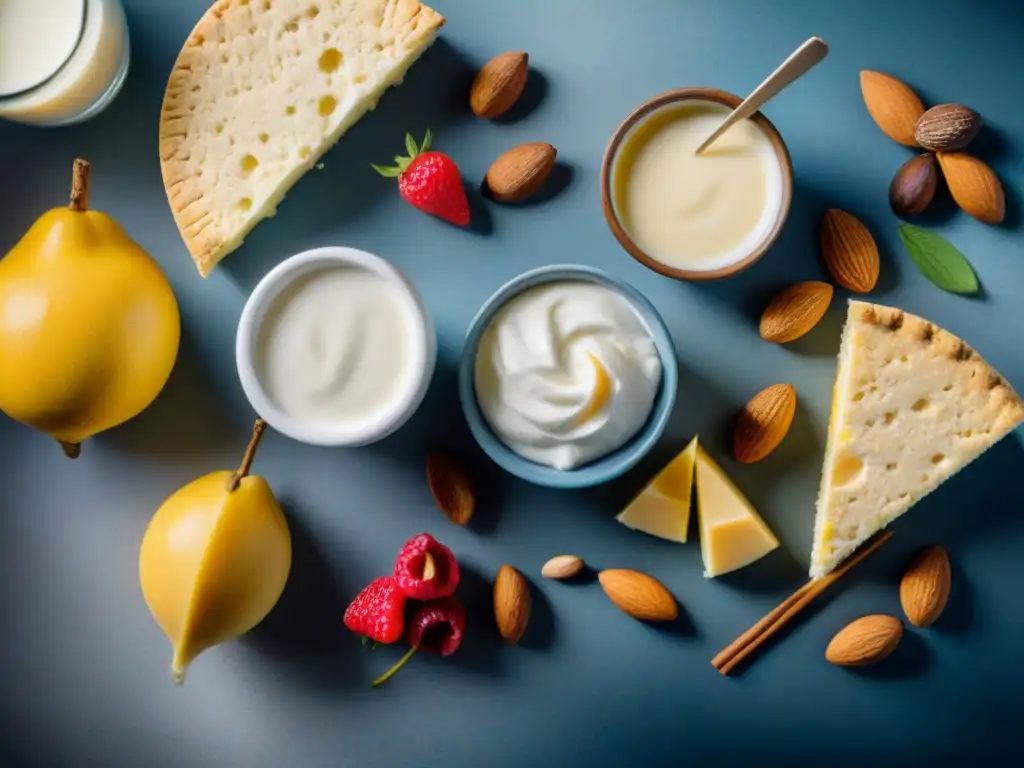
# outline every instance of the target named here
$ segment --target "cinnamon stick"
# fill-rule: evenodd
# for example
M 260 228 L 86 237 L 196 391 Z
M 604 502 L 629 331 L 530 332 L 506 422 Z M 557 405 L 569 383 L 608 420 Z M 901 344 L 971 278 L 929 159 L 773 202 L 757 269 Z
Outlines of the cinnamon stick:
M 242 478 L 246 477 L 249 473 L 255 456 L 258 445 L 266 429 L 266 423 L 261 419 L 257 419 L 254 425 L 253 432 L 238 470 L 233 473 L 229 479 L 227 485 L 227 492 L 232 492 L 237 488 Z
M 892 536 L 892 530 L 886 530 L 862 547 L 845 561 L 835 570 L 826 576 L 806 583 L 719 653 L 712 661 L 713 666 L 724 675 L 728 674 L 751 655 L 776 633 L 784 627 L 809 604 L 842 576 Z
M 83 212 L 88 209 L 89 193 L 90 164 L 87 160 L 76 158 L 73 164 L 73 175 L 69 206 L 70 211 Z

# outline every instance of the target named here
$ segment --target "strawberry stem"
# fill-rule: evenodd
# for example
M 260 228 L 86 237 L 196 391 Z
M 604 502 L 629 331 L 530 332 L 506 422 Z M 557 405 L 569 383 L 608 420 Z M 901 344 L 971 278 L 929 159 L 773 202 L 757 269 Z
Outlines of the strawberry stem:
M 384 177 L 395 178 L 401 175 L 407 168 L 415 157 L 428 151 L 432 141 L 431 129 L 427 128 L 422 144 L 418 146 L 411 134 L 407 133 L 405 137 L 405 147 L 408 153 L 407 157 L 399 156 L 394 157 L 395 166 L 382 166 L 371 163 L 371 167 Z
M 372 681 L 371 686 L 376 687 L 384 683 L 392 677 L 411 659 L 418 649 L 418 646 L 414 645 L 410 649 L 406 654 L 388 670 L 376 679 Z

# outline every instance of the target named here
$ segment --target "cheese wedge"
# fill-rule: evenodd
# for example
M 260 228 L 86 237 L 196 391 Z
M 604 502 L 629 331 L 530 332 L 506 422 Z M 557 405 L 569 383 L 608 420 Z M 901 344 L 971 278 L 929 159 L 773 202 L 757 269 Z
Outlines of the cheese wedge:
M 691 505 L 691 495 L 694 471 L 694 465 L 698 444 L 695 436 L 688 445 L 644 488 L 616 518 L 621 523 L 633 529 L 667 540 L 682 543 L 687 542 Z
M 715 577 L 745 567 L 766 555 L 779 546 L 778 540 L 753 507 L 716 462 L 702 448 L 698 446 L 695 461 L 696 492 L 702 555 L 706 577 Z
M 897 309 L 851 301 L 841 344 L 815 527 L 810 576 L 817 579 L 827 574 L 867 539 L 908 510 L 915 503 L 984 452 L 1024 420 L 1024 405 L 1009 384 L 962 340 L 924 320 Z
M 164 185 L 176 223 L 201 274 L 205 277 L 224 256 L 234 250 L 259 221 L 272 214 L 287 192 L 350 127 L 375 106 L 385 89 L 400 82 L 409 68 L 434 39 L 445 18 L 416 0 L 218 0 L 199 21 L 178 56 L 166 87 L 159 127 L 159 149 Z

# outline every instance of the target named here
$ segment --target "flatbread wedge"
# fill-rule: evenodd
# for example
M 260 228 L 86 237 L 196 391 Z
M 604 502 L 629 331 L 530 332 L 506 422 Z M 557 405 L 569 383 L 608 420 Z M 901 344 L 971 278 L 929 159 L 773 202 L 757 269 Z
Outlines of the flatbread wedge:
M 851 301 L 843 335 L 833 396 L 830 424 L 816 516 L 810 576 L 817 579 L 827 574 L 867 539 L 907 511 L 911 506 L 981 455 L 1024 420 L 1024 404 L 1009 384 L 963 340 L 923 319 L 894 308 Z
M 432 43 L 445 18 L 416 0 L 218 0 L 197 23 L 177 58 L 166 87 L 159 127 L 159 149 L 163 182 L 176 223 L 202 276 L 236 248 L 259 221 L 272 214 L 287 192 L 350 127 L 375 106 L 386 88 L 398 84 L 414 62 Z

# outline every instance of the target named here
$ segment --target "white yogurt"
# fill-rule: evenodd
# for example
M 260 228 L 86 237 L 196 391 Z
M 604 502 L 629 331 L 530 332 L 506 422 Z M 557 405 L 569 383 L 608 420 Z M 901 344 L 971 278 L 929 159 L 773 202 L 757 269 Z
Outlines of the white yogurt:
M 386 421 L 417 386 L 422 372 L 422 355 L 417 340 L 424 332 L 415 303 L 397 282 L 356 264 L 321 267 L 298 278 L 276 297 L 263 319 L 258 337 L 255 365 L 258 376 L 270 401 L 293 420 L 329 430 L 359 431 L 365 426 Z
M 79 122 L 101 111 L 118 92 L 127 72 L 129 56 L 129 37 L 121 0 L 0 0 L 0 117 L 31 124 L 52 125 Z
M 494 433 L 512 450 L 527 459 L 562 470 L 578 467 L 616 450 L 629 441 L 645 424 L 653 407 L 661 380 L 661 362 L 649 329 L 625 297 L 608 287 L 585 281 L 562 281 L 534 287 L 514 297 L 495 314 L 479 343 L 475 369 L 475 389 L 481 411 Z

